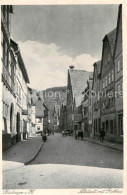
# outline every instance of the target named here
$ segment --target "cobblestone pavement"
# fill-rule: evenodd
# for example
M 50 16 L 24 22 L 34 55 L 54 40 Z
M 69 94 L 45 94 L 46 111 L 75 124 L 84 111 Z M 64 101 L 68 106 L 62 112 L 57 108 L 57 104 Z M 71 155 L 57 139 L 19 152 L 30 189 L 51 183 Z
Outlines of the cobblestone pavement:
M 6 189 L 59 189 L 82 188 L 122 188 L 123 184 L 123 168 L 122 164 L 123 152 L 109 148 L 103 147 L 100 145 L 96 145 L 92 143 L 79 140 L 75 140 L 74 137 L 64 137 L 60 134 L 56 134 L 48 137 L 47 142 L 43 146 L 39 154 L 35 160 L 31 164 L 17 169 L 12 171 L 7 171 L 3 173 L 3 188 Z
M 123 167 L 123 152 L 119 151 L 99 145 L 92 143 L 79 140 L 75 140 L 73 136 L 64 137 L 63 138 L 61 134 L 57 134 L 53 136 L 49 136 L 47 143 L 44 145 L 41 151 L 36 159 L 31 163 L 34 164 L 65 164 L 74 165 L 89 166 L 98 167 L 109 168 L 122 169 Z

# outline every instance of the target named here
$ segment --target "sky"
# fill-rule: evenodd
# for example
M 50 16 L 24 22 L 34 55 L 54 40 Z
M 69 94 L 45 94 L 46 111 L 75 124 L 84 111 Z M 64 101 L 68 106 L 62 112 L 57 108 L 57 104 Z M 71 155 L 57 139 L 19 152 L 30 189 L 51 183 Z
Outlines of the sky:
M 30 86 L 35 89 L 39 90 L 43 90 L 47 88 L 59 86 L 67 86 L 67 71 L 70 65 L 74 65 L 76 70 L 77 69 L 89 71 L 93 71 L 93 63 L 101 59 L 102 53 L 102 45 L 104 36 L 115 28 L 116 28 L 118 11 L 118 5 L 23 5 L 14 6 L 14 13 L 11 19 L 11 33 L 12 39 L 18 43 L 20 48 L 21 53 L 29 76 L 30 82 Z

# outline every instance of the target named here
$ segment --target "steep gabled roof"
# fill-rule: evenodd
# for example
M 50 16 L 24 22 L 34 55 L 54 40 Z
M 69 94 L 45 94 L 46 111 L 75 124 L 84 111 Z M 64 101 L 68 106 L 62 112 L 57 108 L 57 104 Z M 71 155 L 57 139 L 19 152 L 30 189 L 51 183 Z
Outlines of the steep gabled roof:
M 94 82 L 95 70 L 97 72 L 97 76 L 99 76 L 101 72 L 101 61 L 102 60 L 98 61 L 93 64 L 94 68 L 93 78 L 92 87 L 93 89 Z
M 118 54 L 116 54 L 117 52 L 117 47 L 121 49 L 122 50 L 122 4 L 120 4 L 118 10 L 117 26 L 116 35 L 116 40 L 114 52 L 114 56 Z M 117 40 L 121 39 L 120 41 Z M 120 37 L 119 35 L 120 33 Z
M 24 79 L 26 83 L 30 83 L 27 71 L 23 60 L 22 57 L 19 47 L 17 43 L 11 39 L 10 42 L 11 42 L 11 46 L 13 49 L 18 58 L 18 62 L 23 75 Z
M 75 95 L 74 102 L 75 100 L 75 106 L 78 107 L 80 106 L 83 100 L 84 96 L 85 95 L 81 94 L 77 95 L 79 94 Z
M 87 81 L 89 77 L 92 73 L 93 72 L 88 72 L 84 70 L 78 70 L 72 69 L 74 70 L 69 70 L 70 78 L 72 89 L 73 95 L 75 96 L 77 94 L 81 94 L 86 87 L 87 85 Z
M 92 88 L 93 80 L 88 80 L 89 86 L 90 91 Z
M 110 32 L 106 35 L 105 36 L 103 40 L 107 37 L 110 49 L 111 53 L 112 57 L 113 56 L 115 47 L 116 35 L 116 28 Z
M 97 70 L 97 76 L 98 74 L 98 77 L 101 72 L 101 60 L 97 62 L 95 62 Z

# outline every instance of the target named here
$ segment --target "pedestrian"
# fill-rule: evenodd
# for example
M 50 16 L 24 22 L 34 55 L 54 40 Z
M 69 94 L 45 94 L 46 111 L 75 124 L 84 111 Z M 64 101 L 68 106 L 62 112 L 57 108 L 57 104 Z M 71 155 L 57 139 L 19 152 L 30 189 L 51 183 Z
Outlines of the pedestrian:
M 64 131 L 62 131 L 62 135 L 64 136 Z
M 42 132 L 42 139 L 45 143 L 47 139 L 46 133 L 44 132 Z
M 103 144 L 104 136 L 105 138 L 105 133 L 104 129 L 101 129 L 100 134 L 100 140 Z

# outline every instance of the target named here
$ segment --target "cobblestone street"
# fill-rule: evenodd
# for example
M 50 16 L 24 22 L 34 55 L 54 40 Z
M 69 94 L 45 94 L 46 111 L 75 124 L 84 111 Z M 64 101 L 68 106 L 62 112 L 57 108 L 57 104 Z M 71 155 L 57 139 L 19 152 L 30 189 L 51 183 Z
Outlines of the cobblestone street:
M 72 136 L 64 137 L 63 138 L 61 134 L 49 135 L 47 142 L 43 146 L 39 154 L 35 160 L 31 164 L 16 169 L 12 171 L 7 171 L 3 173 L 3 188 L 6 189 L 12 188 L 13 189 L 46 189 L 79 188 L 114 188 L 121 188 L 123 183 L 122 178 L 123 171 L 122 170 L 122 164 L 123 153 L 120 151 L 95 144 L 86 141 L 76 140 Z

